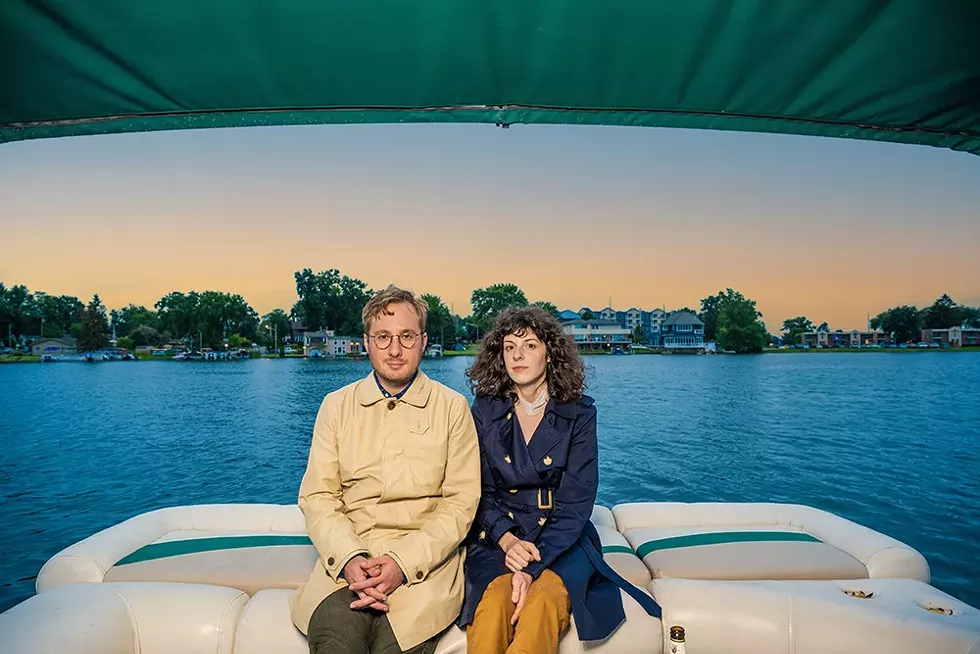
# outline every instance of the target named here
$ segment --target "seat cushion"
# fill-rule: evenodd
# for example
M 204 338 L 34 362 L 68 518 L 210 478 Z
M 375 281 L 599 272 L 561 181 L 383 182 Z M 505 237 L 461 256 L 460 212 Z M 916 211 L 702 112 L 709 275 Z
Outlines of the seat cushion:
M 60 586 L 36 595 L 0 616 L 0 651 L 12 654 L 50 654 L 54 652 L 70 652 L 81 654 L 233 654 L 233 636 L 248 598 L 244 593 L 232 588 L 178 583 L 100 583 L 79 582 Z
M 832 652 L 859 652 L 863 654 L 976 654 L 980 639 L 980 612 L 918 580 L 881 578 L 860 580 L 721 581 L 682 579 L 659 579 L 651 582 L 651 590 L 663 608 L 664 624 L 685 626 L 688 651 L 700 654 L 822 654 Z
M 651 579 L 651 574 L 644 564 L 636 555 L 626 538 L 612 527 L 604 526 L 596 526 L 600 538 L 604 560 L 615 571 L 632 584 L 645 588 Z
M 309 654 L 306 637 L 294 627 L 290 618 L 289 597 L 292 591 L 280 589 L 259 591 L 245 606 L 240 618 L 235 636 L 234 654 Z M 622 597 L 627 621 L 608 639 L 600 643 L 583 643 L 578 640 L 574 625 L 561 638 L 559 654 L 583 654 L 586 650 L 600 654 L 660 654 L 662 650 L 662 629 L 660 620 L 647 615 L 636 601 L 624 593 Z M 435 654 L 466 654 L 466 633 L 455 626 L 450 626 L 439 638 Z M 650 590 L 644 587 L 643 592 L 650 594 Z
M 270 589 L 257 592 L 246 605 L 239 621 L 235 637 L 235 654 L 308 654 L 309 649 L 306 637 L 293 625 L 290 615 L 289 598 L 293 591 L 282 589 Z M 436 654 L 466 654 L 465 633 L 452 625 L 440 638 L 436 650 Z
M 800 530 L 744 527 L 699 527 L 666 529 L 631 529 L 624 535 L 654 578 L 677 578 L 729 580 L 862 579 L 869 577 L 867 569 L 862 563 L 842 550 L 835 548 Z
M 117 562 L 105 573 L 105 581 L 162 581 L 195 583 L 233 587 L 251 595 L 263 589 L 276 588 L 295 589 L 307 580 L 317 558 L 316 551 L 306 534 L 223 532 L 195 530 L 170 531 L 156 541 L 139 549 Z

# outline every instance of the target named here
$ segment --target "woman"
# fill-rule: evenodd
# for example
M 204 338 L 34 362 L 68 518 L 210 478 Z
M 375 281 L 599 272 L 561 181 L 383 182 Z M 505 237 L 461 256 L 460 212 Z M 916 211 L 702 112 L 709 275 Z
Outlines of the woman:
M 584 394 L 584 367 L 575 345 L 554 317 L 535 306 L 503 311 L 483 341 L 482 349 L 468 375 L 475 398 L 472 409 L 480 442 L 482 473 L 482 494 L 477 516 L 467 540 L 466 595 L 458 625 L 467 628 L 467 651 L 482 654 L 512 652 L 555 653 L 573 614 L 580 640 L 599 640 L 608 637 L 625 618 L 619 587 L 630 593 L 652 615 L 661 616 L 657 603 L 610 569 L 603 561 L 599 537 L 590 520 L 598 486 L 596 412 L 592 399 Z

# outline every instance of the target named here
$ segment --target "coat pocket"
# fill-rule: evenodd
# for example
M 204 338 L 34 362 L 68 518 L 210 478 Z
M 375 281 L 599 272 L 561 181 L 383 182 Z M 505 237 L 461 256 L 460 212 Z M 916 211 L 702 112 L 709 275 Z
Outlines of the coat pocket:
M 439 434 L 437 430 L 431 428 L 425 416 L 421 416 L 409 425 L 409 439 L 404 450 L 407 467 L 415 484 L 425 491 L 433 493 L 438 493 L 444 480 L 447 460 L 447 443 L 443 434 Z

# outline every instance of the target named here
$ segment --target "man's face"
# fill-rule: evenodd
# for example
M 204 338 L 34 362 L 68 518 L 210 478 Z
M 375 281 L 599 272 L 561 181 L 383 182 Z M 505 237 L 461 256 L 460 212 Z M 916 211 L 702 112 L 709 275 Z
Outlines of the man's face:
M 387 382 L 386 386 L 401 388 L 407 385 L 418 369 L 422 355 L 427 345 L 427 335 L 419 331 L 419 316 L 411 305 L 406 303 L 390 304 L 387 310 L 391 315 L 384 314 L 371 320 L 370 331 L 365 340 L 372 367 L 383 383 Z M 390 343 L 384 349 L 385 342 L 377 343 L 385 335 L 390 336 Z M 402 342 L 407 344 L 414 340 L 412 347 L 406 347 Z

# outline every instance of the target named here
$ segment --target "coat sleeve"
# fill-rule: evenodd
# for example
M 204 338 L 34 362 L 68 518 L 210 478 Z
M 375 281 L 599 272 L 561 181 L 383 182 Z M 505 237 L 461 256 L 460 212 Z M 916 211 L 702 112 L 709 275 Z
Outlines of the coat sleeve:
M 495 481 L 491 471 L 487 455 L 485 442 L 488 436 L 488 431 L 484 424 L 482 412 L 479 406 L 475 401 L 473 412 L 480 443 L 481 483 L 481 493 L 478 514 L 479 523 L 487 538 L 496 544 L 506 532 L 519 529 L 519 525 L 504 512 L 494 499 Z
M 368 554 L 369 550 L 354 528 L 347 516 L 342 494 L 337 443 L 337 430 L 339 422 L 339 398 L 329 395 L 321 406 L 316 419 L 307 468 L 300 486 L 298 505 L 304 515 L 308 533 L 329 576 L 336 581 L 350 559 L 360 554 Z
M 554 509 L 550 518 L 539 534 L 536 542 L 542 561 L 532 561 L 524 570 L 535 579 L 580 538 L 591 517 L 597 493 L 598 481 L 598 452 L 596 430 L 596 410 L 593 404 L 580 411 L 572 431 L 566 468 L 559 486 L 554 495 Z
M 442 489 L 442 497 L 433 511 L 426 516 L 420 528 L 392 541 L 384 553 L 391 556 L 402 569 L 406 583 L 410 585 L 424 581 L 432 569 L 446 561 L 460 546 L 473 522 L 480 497 L 479 466 L 479 449 L 474 421 L 464 398 L 460 395 L 451 405 L 446 469 Z

